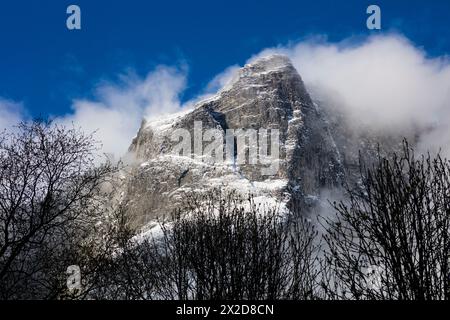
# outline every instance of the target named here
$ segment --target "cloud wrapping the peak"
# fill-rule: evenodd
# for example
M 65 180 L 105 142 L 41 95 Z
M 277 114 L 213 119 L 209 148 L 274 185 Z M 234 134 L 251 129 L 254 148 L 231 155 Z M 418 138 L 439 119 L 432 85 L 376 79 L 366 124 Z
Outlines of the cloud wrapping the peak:
M 342 112 L 347 113 L 355 127 L 369 127 L 380 130 L 395 130 L 400 133 L 413 127 L 429 131 L 422 136 L 421 150 L 443 148 L 446 154 L 450 156 L 450 61 L 447 57 L 429 58 L 424 51 L 416 47 L 404 37 L 395 34 L 382 36 L 372 36 L 359 43 L 348 41 L 336 44 L 313 40 L 309 40 L 285 47 L 275 48 L 264 50 L 254 58 L 276 52 L 288 55 L 315 99 L 321 99 L 338 106 Z

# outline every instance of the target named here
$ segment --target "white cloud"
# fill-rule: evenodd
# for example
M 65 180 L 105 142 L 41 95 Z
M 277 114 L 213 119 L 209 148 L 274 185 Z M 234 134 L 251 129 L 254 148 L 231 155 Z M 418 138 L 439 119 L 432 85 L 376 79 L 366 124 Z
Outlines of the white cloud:
M 23 107 L 22 103 L 15 102 L 13 101 L 0 98 L 0 131 L 7 130 L 13 130 L 15 125 L 16 125 L 23 120 L 26 120 L 28 116 L 24 108 Z
M 96 91 L 96 101 L 84 100 L 77 100 L 73 102 L 73 112 L 64 116 L 56 118 L 55 121 L 62 124 L 80 126 L 85 133 L 95 132 L 94 138 L 102 143 L 102 153 L 111 154 L 117 159 L 125 154 L 139 128 L 142 119 L 177 111 L 182 107 L 179 98 L 180 93 L 184 90 L 186 83 L 186 76 L 185 71 L 170 67 L 160 66 L 142 79 L 134 75 L 124 75 L 120 84 L 101 84 Z
M 240 68 L 238 65 L 231 65 L 233 66 L 228 67 L 222 72 L 214 77 L 208 84 L 206 88 L 206 92 L 212 94 L 213 94 L 222 89 L 234 81 L 238 75 L 238 72 Z
M 335 44 L 314 40 L 301 42 L 290 46 L 264 50 L 258 56 L 279 52 L 288 55 L 309 89 L 319 98 L 323 98 L 336 104 L 345 112 L 349 114 L 355 126 L 369 126 L 376 129 L 401 131 L 413 127 L 424 129 L 434 128 L 422 136 L 422 149 L 442 147 L 450 156 L 450 61 L 448 57 L 428 58 L 426 53 L 401 36 L 397 35 L 368 37 L 364 42 L 354 43 L 348 40 L 339 44 Z

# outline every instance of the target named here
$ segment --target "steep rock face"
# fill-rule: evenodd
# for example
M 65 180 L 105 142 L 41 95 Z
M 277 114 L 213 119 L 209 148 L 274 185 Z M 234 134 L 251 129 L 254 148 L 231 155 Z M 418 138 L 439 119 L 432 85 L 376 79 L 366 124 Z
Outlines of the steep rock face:
M 130 147 L 130 151 L 137 157 L 137 163 L 129 174 L 126 190 L 126 194 L 137 225 L 144 225 L 154 217 L 169 213 L 182 202 L 184 192 L 190 191 L 204 192 L 215 187 L 234 189 L 245 193 L 250 192 L 265 202 L 277 200 L 285 202 L 294 199 L 303 201 L 310 196 L 317 196 L 321 188 L 337 186 L 340 182 L 343 174 L 340 155 L 326 122 L 307 92 L 300 76 L 287 57 L 279 55 L 271 55 L 244 66 L 234 80 L 218 94 L 197 104 L 193 110 L 185 111 L 152 121 L 144 121 L 136 137 Z M 195 134 L 204 133 L 208 129 L 215 129 L 225 141 L 229 135 L 226 131 L 242 129 L 246 132 L 253 130 L 258 133 L 263 129 L 270 133 L 276 128 L 279 132 L 279 159 L 277 163 L 278 170 L 265 175 L 264 170 L 274 164 L 275 159 L 269 163 L 250 163 L 249 159 L 244 163 L 236 163 L 236 137 L 233 153 L 225 162 L 211 162 L 200 156 L 191 155 L 187 156 L 174 152 L 179 141 L 172 138 L 177 129 L 186 129 L 194 140 Z M 201 123 L 201 130 L 195 131 L 195 123 Z M 195 142 L 191 141 L 191 154 L 195 149 Z M 261 146 L 261 136 L 257 144 Z

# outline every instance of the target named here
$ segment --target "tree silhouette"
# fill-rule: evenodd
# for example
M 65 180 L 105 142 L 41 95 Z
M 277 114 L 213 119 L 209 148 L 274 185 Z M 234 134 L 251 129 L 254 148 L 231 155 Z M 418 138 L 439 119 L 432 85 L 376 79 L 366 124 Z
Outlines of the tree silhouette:
M 334 204 L 337 214 L 336 218 L 325 218 L 329 233 L 324 237 L 329 248 L 326 255 L 325 268 L 332 271 L 324 275 L 324 287 L 333 298 L 354 299 L 412 299 L 416 300 L 433 299 L 449 299 L 449 267 L 450 195 L 450 163 L 438 155 L 433 158 L 430 154 L 416 158 L 405 140 L 401 152 L 395 153 L 389 158 L 379 155 L 378 160 L 368 168 L 361 162 L 361 177 L 359 185 L 354 188 L 348 188 L 349 200 Z
M 0 297 L 4 299 L 55 298 L 65 289 L 65 270 L 71 263 L 73 250 L 88 233 L 101 212 L 96 196 L 100 194 L 100 188 L 112 171 L 111 165 L 95 166 L 93 152 L 97 146 L 92 138 L 74 129 L 67 129 L 48 122 L 37 120 L 31 123 L 22 123 L 10 134 L 3 133 L 0 139 Z

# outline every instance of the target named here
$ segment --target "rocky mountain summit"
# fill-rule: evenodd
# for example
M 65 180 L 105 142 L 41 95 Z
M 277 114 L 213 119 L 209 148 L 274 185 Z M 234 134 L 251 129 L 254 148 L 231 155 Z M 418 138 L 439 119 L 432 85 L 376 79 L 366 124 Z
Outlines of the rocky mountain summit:
M 307 206 L 310 199 L 316 199 L 323 188 L 337 187 L 342 183 L 346 169 L 342 159 L 355 164 L 355 157 L 342 154 L 333 135 L 342 131 L 336 130 L 336 124 L 331 129 L 327 114 L 312 101 L 299 74 L 287 57 L 280 55 L 271 55 L 259 59 L 243 67 L 235 78 L 217 94 L 196 104 L 194 108 L 149 121 L 144 120 L 129 150 L 138 160 L 127 175 L 125 194 L 136 224 L 141 227 L 157 216 L 168 214 L 181 203 L 186 192 L 206 192 L 214 188 L 222 188 L 252 194 L 259 200 L 266 203 L 298 201 Z M 268 162 L 250 160 L 249 147 L 252 143 L 262 147 L 261 130 L 268 133 L 278 129 L 279 145 L 271 145 L 272 156 L 279 149 L 278 157 Z M 206 132 L 212 129 L 225 141 L 233 142 L 232 150 L 223 144 L 224 155 L 228 153 L 228 161 L 210 161 L 201 155 L 209 143 L 198 143 L 205 140 Z M 259 140 L 252 142 L 248 136 L 247 145 L 239 144 L 234 136 L 229 137 L 229 130 L 239 130 L 257 132 Z M 183 149 L 190 149 L 188 153 L 180 153 L 178 147 L 180 140 L 174 138 L 181 129 L 193 140 Z M 236 162 L 237 152 L 243 150 L 248 159 L 245 163 Z M 270 166 L 275 167 L 270 174 L 265 173 Z

